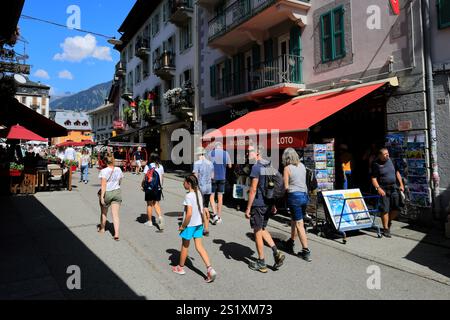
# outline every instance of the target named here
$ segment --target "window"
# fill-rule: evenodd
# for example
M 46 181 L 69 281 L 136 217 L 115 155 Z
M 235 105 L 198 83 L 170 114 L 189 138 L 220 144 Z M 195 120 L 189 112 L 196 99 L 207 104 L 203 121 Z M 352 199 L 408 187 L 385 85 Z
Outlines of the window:
M 158 70 L 161 68 L 160 61 L 160 48 L 157 48 L 153 53 L 153 71 Z
M 321 16 L 321 36 L 322 62 L 326 62 L 336 60 L 345 56 L 345 43 L 344 20 L 344 7 L 339 7 Z
M 37 106 L 38 104 L 38 102 L 37 97 L 32 97 L 32 104 L 33 106 Z
M 26 104 L 26 99 L 27 101 L 26 97 L 21 97 L 21 100 L 22 104 Z
M 170 10 L 169 6 L 169 2 L 167 1 L 166 0 L 163 4 L 163 21 L 165 24 L 168 20 L 169 16 L 169 10 Z
M 71 126 L 72 124 L 70 120 L 68 120 L 63 124 L 66 126 Z
M 128 75 L 128 79 L 127 80 L 128 82 L 127 87 L 127 91 L 130 93 L 134 92 L 133 91 L 133 71 L 130 71 Z
M 44 95 L 41 99 L 41 104 L 42 106 L 46 106 L 47 104 L 47 97 L 45 96 Z
M 128 50 L 128 62 L 131 61 L 131 60 L 133 56 L 133 45 L 132 41 L 129 45 Z
M 189 69 L 180 74 L 180 86 L 183 87 L 183 86 L 187 81 L 191 81 L 192 83 L 192 71 L 193 70 Z
M 181 28 L 180 31 L 180 52 L 182 52 L 186 50 L 192 46 L 192 19 L 190 18 L 189 17 L 187 25 Z
M 77 121 L 73 124 L 76 126 L 80 126 L 81 124 L 81 122 L 79 121 Z
M 159 13 L 156 13 L 152 20 L 152 36 L 154 36 L 159 32 L 160 22 L 160 17 Z
M 127 56 L 126 52 L 127 54 L 126 50 L 123 50 L 121 53 L 121 60 L 122 62 L 126 62 L 127 61 L 127 57 L 125 56 Z
M 143 77 L 144 79 L 148 77 L 150 74 L 149 58 L 147 57 L 143 59 L 142 69 L 143 75 Z
M 438 24 L 440 29 L 450 27 L 450 1 L 448 0 L 437 0 L 438 16 Z
M 89 125 L 88 121 L 84 121 L 82 125 L 84 126 L 88 126 Z
M 142 78 L 142 67 L 141 63 L 139 64 L 138 64 L 135 70 L 135 83 L 137 84 L 141 82 Z

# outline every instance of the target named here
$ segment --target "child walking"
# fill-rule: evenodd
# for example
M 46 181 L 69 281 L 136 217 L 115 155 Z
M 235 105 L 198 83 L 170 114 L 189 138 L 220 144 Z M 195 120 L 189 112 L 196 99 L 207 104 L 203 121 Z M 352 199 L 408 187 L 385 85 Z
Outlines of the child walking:
M 191 239 L 194 239 L 194 243 L 197 251 L 206 265 L 207 271 L 207 275 L 206 282 L 210 283 L 214 281 L 217 275 L 216 271 L 212 267 L 207 253 L 203 246 L 202 241 L 204 228 L 203 225 L 206 218 L 202 209 L 203 207 L 203 198 L 199 190 L 197 177 L 195 175 L 191 175 L 185 178 L 183 185 L 188 192 L 184 201 L 184 216 L 183 221 L 179 229 L 182 242 L 179 265 L 172 267 L 172 271 L 183 276 L 185 273 L 184 267 L 188 255 L 188 251 Z

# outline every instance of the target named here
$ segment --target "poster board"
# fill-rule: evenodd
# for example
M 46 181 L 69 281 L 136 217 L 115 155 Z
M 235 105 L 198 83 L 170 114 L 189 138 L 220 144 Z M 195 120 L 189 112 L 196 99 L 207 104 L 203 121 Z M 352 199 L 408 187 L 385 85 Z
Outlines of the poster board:
M 372 218 L 366 204 L 361 192 L 360 189 L 351 189 L 349 190 L 345 190 L 323 191 L 322 194 L 332 222 L 336 230 L 341 231 L 358 230 L 360 229 L 371 228 L 373 224 Z

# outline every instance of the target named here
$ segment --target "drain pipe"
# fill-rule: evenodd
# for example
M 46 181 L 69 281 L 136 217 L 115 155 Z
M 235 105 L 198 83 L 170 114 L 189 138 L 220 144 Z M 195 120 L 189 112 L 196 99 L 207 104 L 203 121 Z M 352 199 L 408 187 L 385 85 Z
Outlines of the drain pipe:
M 439 175 L 438 166 L 437 141 L 435 107 L 435 99 L 433 77 L 433 72 L 431 52 L 431 32 L 430 9 L 430 0 L 422 0 L 421 2 L 422 6 L 424 46 L 425 69 L 426 85 L 426 96 L 428 120 L 428 126 L 430 149 L 429 155 L 432 177 L 432 207 L 434 218 L 438 220 L 439 216 L 437 198 L 439 194 Z

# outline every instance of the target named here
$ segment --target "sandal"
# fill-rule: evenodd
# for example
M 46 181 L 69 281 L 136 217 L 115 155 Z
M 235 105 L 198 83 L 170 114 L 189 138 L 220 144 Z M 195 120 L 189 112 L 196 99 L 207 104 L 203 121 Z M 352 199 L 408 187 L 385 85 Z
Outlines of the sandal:
M 97 232 L 102 234 L 106 232 L 106 228 L 101 228 L 101 227 L 99 224 L 97 227 Z
M 120 238 L 118 237 L 114 237 L 114 240 L 118 242 L 120 241 Z

